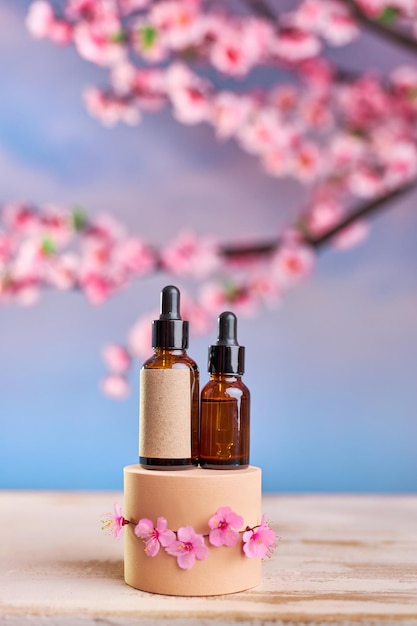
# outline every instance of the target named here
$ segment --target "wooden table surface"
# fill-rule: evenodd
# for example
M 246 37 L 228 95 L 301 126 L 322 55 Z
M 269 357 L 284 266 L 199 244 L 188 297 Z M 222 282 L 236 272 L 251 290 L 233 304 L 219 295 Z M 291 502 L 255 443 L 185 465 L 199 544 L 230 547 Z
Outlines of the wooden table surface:
M 176 626 L 219 624 L 265 625 L 272 624 L 327 624 L 417 625 L 417 496 L 289 495 L 265 496 L 263 508 L 273 527 L 282 539 L 273 557 L 264 563 L 262 585 L 247 592 L 210 598 L 187 598 L 153 595 L 130 588 L 123 582 L 123 540 L 116 540 L 100 531 L 100 517 L 112 509 L 114 501 L 122 502 L 122 494 L 112 492 L 30 492 L 2 491 L 0 495 L 0 623 L 10 626 L 29 624 L 48 626 L 132 625 L 151 626 L 162 624 Z

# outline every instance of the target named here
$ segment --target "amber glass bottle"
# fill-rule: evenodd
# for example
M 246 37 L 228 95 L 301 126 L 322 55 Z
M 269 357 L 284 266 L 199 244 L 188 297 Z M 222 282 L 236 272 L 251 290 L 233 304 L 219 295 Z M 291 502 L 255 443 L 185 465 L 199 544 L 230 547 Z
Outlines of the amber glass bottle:
M 176 286 L 166 286 L 161 293 L 161 311 L 160 318 L 152 323 L 152 345 L 155 353 L 143 365 L 140 372 L 139 446 L 139 462 L 145 468 L 162 470 L 183 468 L 198 464 L 199 414 L 199 373 L 197 365 L 187 354 L 188 340 L 188 322 L 181 319 L 180 312 L 180 293 Z
M 224 312 L 218 318 L 218 339 L 216 345 L 209 346 L 208 370 L 210 374 L 210 380 L 203 388 L 201 394 L 200 435 L 200 463 L 203 468 L 214 469 L 240 469 L 248 466 L 249 462 L 250 430 L 250 392 L 240 377 L 244 372 L 244 347 L 239 345 L 237 341 L 237 318 L 232 312 Z

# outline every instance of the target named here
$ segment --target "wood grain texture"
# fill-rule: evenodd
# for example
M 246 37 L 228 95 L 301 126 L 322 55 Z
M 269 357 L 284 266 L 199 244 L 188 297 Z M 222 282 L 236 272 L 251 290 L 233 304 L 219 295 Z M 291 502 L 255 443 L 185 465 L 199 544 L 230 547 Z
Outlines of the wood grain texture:
M 122 502 L 122 493 L 100 493 L 10 492 L 0 492 L 0 624 L 15 626 L 28 623 L 43 626 L 88 626 L 92 624 L 126 626 L 137 624 L 139 617 L 141 626 L 210 624 L 277 625 L 353 624 L 417 626 L 417 496 L 285 495 L 264 497 L 263 510 L 282 539 L 273 557 L 264 563 L 262 585 L 248 592 L 210 598 L 183 598 L 154 595 L 132 589 L 123 582 L 123 543 L 105 535 L 100 529 L 101 514 L 111 510 L 115 500 Z

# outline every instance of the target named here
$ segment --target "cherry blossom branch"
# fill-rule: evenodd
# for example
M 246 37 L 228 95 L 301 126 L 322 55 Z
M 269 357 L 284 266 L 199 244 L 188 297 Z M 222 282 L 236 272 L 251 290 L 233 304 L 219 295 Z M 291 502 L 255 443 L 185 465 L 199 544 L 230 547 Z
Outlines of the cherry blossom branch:
M 411 52 L 417 53 L 417 40 L 403 31 L 397 29 L 391 28 L 380 20 L 369 18 L 354 0 L 343 0 L 345 4 L 349 7 L 353 15 L 358 21 L 361 24 L 369 30 L 393 43 L 401 46 Z
M 355 222 L 370 215 L 383 208 L 387 208 L 396 200 L 413 191 L 417 188 L 417 179 L 415 179 L 395 189 L 383 196 L 377 197 L 351 213 L 342 220 L 335 226 L 323 234 L 317 237 L 306 237 L 306 242 L 316 249 L 320 248 L 323 244 L 327 243 L 343 230 Z
M 358 208 L 350 213 L 333 226 L 321 234 L 317 236 L 306 234 L 302 234 L 302 240 L 309 245 L 316 249 L 320 249 L 325 244 L 329 243 L 333 238 L 355 222 L 372 214 L 384 208 L 388 208 L 394 201 L 411 192 L 417 188 L 417 178 L 401 186 L 362 205 Z M 228 245 L 221 248 L 221 254 L 230 259 L 235 258 L 267 256 L 275 252 L 280 245 L 281 241 L 276 239 L 253 245 L 245 246 Z

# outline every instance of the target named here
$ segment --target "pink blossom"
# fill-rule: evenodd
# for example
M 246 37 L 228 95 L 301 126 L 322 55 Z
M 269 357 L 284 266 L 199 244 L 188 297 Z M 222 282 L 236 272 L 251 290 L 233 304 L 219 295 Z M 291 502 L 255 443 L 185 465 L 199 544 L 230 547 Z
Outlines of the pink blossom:
M 40 221 L 39 217 L 31 207 L 24 203 L 15 202 L 17 203 L 9 203 L 3 206 L 2 211 L 2 220 L 9 229 L 25 235 L 38 233 Z
M 206 121 L 210 118 L 210 100 L 205 92 L 196 86 L 187 86 L 170 92 L 171 101 L 173 106 L 173 112 L 176 119 L 184 124 L 191 125 L 200 123 Z
M 108 277 L 104 274 L 96 272 L 86 272 L 81 275 L 80 279 L 81 286 L 87 298 L 91 304 L 98 305 L 103 303 L 109 298 L 113 291 L 113 286 Z
M 131 125 L 135 125 L 140 121 L 141 117 L 140 112 L 134 104 L 127 102 L 122 98 L 118 97 L 113 94 L 107 94 L 99 89 L 94 87 L 89 87 L 84 92 L 83 96 L 86 107 L 89 113 L 93 116 L 98 118 L 105 126 L 112 126 L 121 121 Z
M 331 141 L 330 148 L 330 152 L 336 164 L 341 165 L 350 165 L 356 162 L 365 154 L 366 147 L 365 140 L 347 133 L 345 134 L 340 133 L 335 135 Z
M 308 142 L 304 142 L 294 151 L 291 163 L 291 168 L 294 175 L 301 180 L 306 182 L 312 180 L 317 177 L 323 164 L 320 152 L 318 148 L 315 144 Z
M 356 22 L 345 8 L 338 2 L 329 2 L 330 6 L 321 30 L 323 37 L 331 44 L 337 46 L 346 45 L 355 39 L 359 34 L 359 30 Z
M 219 546 L 223 545 L 228 546 L 235 546 L 239 538 L 239 530 L 243 524 L 243 518 L 232 511 L 230 507 L 220 507 L 213 516 L 209 519 L 208 524 L 211 529 L 209 535 L 209 542 L 214 546 Z
M 185 290 L 181 290 L 181 307 L 183 319 L 190 320 L 190 333 L 197 336 L 206 334 L 213 326 L 214 319 L 213 317 L 201 303 L 191 298 Z
M 242 95 L 235 94 L 231 92 L 223 91 L 218 94 L 212 101 L 211 116 L 211 121 L 215 129 L 216 135 L 221 138 L 227 138 L 233 135 L 247 120 L 252 107 L 252 100 Z
M 108 513 L 109 517 L 102 520 L 102 529 L 111 532 L 116 537 L 114 538 L 119 538 L 121 534 L 123 526 L 130 522 L 124 518 L 121 511 L 121 507 L 119 503 L 114 503 L 114 513 Z
M 141 108 L 149 110 L 156 110 L 162 106 L 166 99 L 165 95 L 166 87 L 165 72 L 158 69 L 138 69 L 130 63 L 126 62 L 121 62 L 111 69 L 111 81 L 116 93 L 128 98 L 132 98 Z
M 117 374 L 110 374 L 103 379 L 101 383 L 101 389 L 104 394 L 110 397 L 117 399 L 122 399 L 128 396 L 130 389 L 129 384 L 126 379 L 122 376 Z
M 299 109 L 300 115 L 303 121 L 310 127 L 314 129 L 325 130 L 329 130 L 332 126 L 334 118 L 326 98 L 319 97 L 315 94 L 311 94 L 303 100 Z
M 352 124 L 361 126 L 366 125 L 373 125 L 379 120 L 386 119 L 386 111 L 391 109 L 391 104 L 390 97 L 376 78 L 368 76 L 364 76 L 353 84 L 340 87 L 337 95 L 339 106 L 346 116 L 348 121 Z
M 250 69 L 260 62 L 264 56 L 269 46 L 270 39 L 272 38 L 272 30 L 268 24 L 260 20 L 252 19 L 240 24 L 228 24 L 220 22 L 213 45 L 210 52 L 210 60 L 214 67 L 225 74 L 230 74 L 238 76 L 243 76 L 248 73 Z
M 60 290 L 68 290 L 75 287 L 78 277 L 79 259 L 77 255 L 73 253 L 64 253 L 50 261 L 47 270 L 46 278 L 48 283 Z
M 301 245 L 285 245 L 276 252 L 271 263 L 274 274 L 279 280 L 283 286 L 288 287 L 304 279 L 311 274 L 314 266 L 314 256 L 312 251 L 309 247 Z
M 98 234 L 93 237 L 89 237 L 84 241 L 82 246 L 83 260 L 81 271 L 81 278 L 87 277 L 91 274 L 103 271 L 110 262 L 111 261 L 113 246 L 111 242 L 103 237 L 100 238 Z
M 198 279 L 206 278 L 219 268 L 220 264 L 219 246 L 217 242 L 210 237 L 197 237 L 192 231 L 183 231 L 172 243 L 167 245 L 162 253 L 161 258 L 165 269 L 169 272 L 175 275 L 188 275 Z
M 277 37 L 271 44 L 271 52 L 286 60 L 293 62 L 298 62 L 318 55 L 321 49 L 320 41 L 317 37 L 310 33 L 294 28 L 295 29 L 282 30 Z
M 249 291 L 247 287 L 232 283 L 225 285 L 212 282 L 206 282 L 200 289 L 199 299 L 202 306 L 209 312 L 215 315 L 227 308 L 232 308 L 240 315 L 249 317 L 254 315 L 257 311 L 259 307 L 259 300 L 256 295 Z
M 266 151 L 262 156 L 262 164 L 265 170 L 269 175 L 279 177 L 286 176 L 289 172 L 291 163 L 288 152 L 288 149 L 282 148 L 273 148 Z
M 126 227 L 116 218 L 112 215 L 107 213 L 102 213 L 97 215 L 93 223 L 90 233 L 93 237 L 98 237 L 110 243 L 114 243 L 120 240 L 126 236 Z
M 115 344 L 111 344 L 106 346 L 103 350 L 103 358 L 105 362 L 108 367 L 112 372 L 122 374 L 126 372 L 130 368 L 131 362 L 131 358 L 129 354 L 126 349 L 122 346 Z
M 280 86 L 272 90 L 269 97 L 269 102 L 272 106 L 276 108 L 282 113 L 290 113 L 294 111 L 298 104 L 299 96 L 300 98 L 299 92 L 294 85 L 280 85 Z
M 276 534 L 265 521 L 265 515 L 262 515 L 261 524 L 256 528 L 248 530 L 243 533 L 243 549 L 246 556 L 250 558 L 264 558 L 265 556 L 269 557 L 273 551 L 273 546 L 276 539 Z
M 128 347 L 132 355 L 142 360 L 149 357 L 151 351 L 152 327 L 151 328 L 152 321 L 159 318 L 159 311 L 155 311 L 138 319 L 131 329 L 128 336 Z
M 134 530 L 135 535 L 145 540 L 145 552 L 148 556 L 153 557 L 157 555 L 161 546 L 166 548 L 172 544 L 175 540 L 175 533 L 172 531 L 167 529 L 167 520 L 163 517 L 158 517 L 156 527 L 153 526 L 153 522 L 149 519 L 145 518 L 141 519 L 135 527 Z
M 151 2 L 151 0 L 118 0 L 119 4 L 124 15 L 128 15 L 132 12 L 146 8 Z
M 393 71 L 391 75 L 391 80 L 396 89 L 405 93 L 408 94 L 417 88 L 417 69 L 412 66 L 400 66 Z
M 247 152 L 254 154 L 262 154 L 273 149 L 278 148 L 282 149 L 287 148 L 294 141 L 294 130 L 292 126 L 283 122 L 277 111 L 271 108 L 263 108 L 238 130 L 238 141 Z
M 31 34 L 37 38 L 48 38 L 55 43 L 61 45 L 67 44 L 71 41 L 73 32 L 72 25 L 64 19 L 58 19 L 55 15 L 53 9 L 49 3 L 43 0 L 37 0 L 30 5 L 26 21 L 26 25 Z
M 44 38 L 48 37 L 50 29 L 54 22 L 55 18 L 54 12 L 52 6 L 46 0 L 37 0 L 31 3 L 28 14 L 26 18 L 26 25 L 30 33 L 37 38 Z
M 6 264 L 11 258 L 15 247 L 15 243 L 12 238 L 12 237 L 7 235 L 7 234 L 0 230 L 0 269 L 6 266 Z
M 178 528 L 177 535 L 178 539 L 169 544 L 166 548 L 167 553 L 177 558 L 177 562 L 180 568 L 185 569 L 191 569 L 195 563 L 195 559 L 202 560 L 207 559 L 209 552 L 208 548 L 205 544 L 203 535 L 195 533 L 194 529 L 190 526 Z
M 298 28 L 316 32 L 320 30 L 321 25 L 326 13 L 326 5 L 328 1 L 324 2 L 321 0 L 304 0 L 297 9 L 291 15 L 293 25 L 298 27 Z
M 356 23 L 345 6 L 340 2 L 333 0 L 304 0 L 301 5 L 292 15 L 293 24 L 300 28 L 320 35 L 332 45 L 345 45 L 354 39 L 358 34 L 358 28 Z
M 369 225 L 362 220 L 354 223 L 341 230 L 332 240 L 333 245 L 337 248 L 342 249 L 347 249 L 355 246 L 363 242 L 367 238 L 369 231 Z
M 321 235 L 336 224 L 340 218 L 342 211 L 340 205 L 329 200 L 325 201 L 324 200 L 314 204 L 309 213 L 308 220 L 308 229 L 311 234 L 316 235 Z
M 391 185 L 398 185 L 412 178 L 417 172 L 417 151 L 415 145 L 408 141 L 400 141 L 388 146 L 381 155 L 382 160 L 388 171 L 388 179 Z
M 43 277 L 43 273 L 45 256 L 42 249 L 42 240 L 36 237 L 31 237 L 22 240 L 19 247 L 16 251 L 11 268 L 14 278 L 20 280 L 35 282 Z
M 179 50 L 196 45 L 200 43 L 204 34 L 203 24 L 200 18 L 197 4 L 193 2 L 179 2 L 171 0 L 166 0 L 153 5 L 149 14 L 150 21 L 159 31 L 163 45 L 170 49 Z
M 69 214 L 67 210 L 60 206 L 49 204 L 45 206 L 45 207 L 42 215 L 38 221 L 38 225 L 41 236 L 51 238 L 57 245 L 62 246 L 67 245 L 73 237 L 73 228 Z
M 316 88 L 327 89 L 330 87 L 334 72 L 328 60 L 321 57 L 313 58 L 307 59 L 298 64 L 298 72 L 306 83 Z
M 362 198 L 371 198 L 381 192 L 384 186 L 383 180 L 380 174 L 376 170 L 362 166 L 359 170 L 359 168 L 351 173 L 348 179 L 348 187 L 352 194 Z
M 195 75 L 182 63 L 177 62 L 172 64 L 165 73 L 165 88 L 168 96 L 171 100 L 174 110 L 175 117 L 184 124 L 194 124 L 209 120 L 211 115 L 210 110 L 210 101 L 207 91 L 207 82 Z
M 115 13 L 108 11 L 101 18 L 91 22 L 82 21 L 77 23 L 75 27 L 73 36 L 75 45 L 79 54 L 84 58 L 89 61 L 102 66 L 111 66 L 125 59 L 126 57 L 126 49 L 121 32 L 121 25 Z
M 256 298 L 261 300 L 268 306 L 275 309 L 279 304 L 282 297 L 282 289 L 279 281 L 276 277 L 271 275 L 269 271 L 258 271 L 248 278 L 248 289 Z
M 128 237 L 122 241 L 116 247 L 114 251 L 113 258 L 115 264 L 123 268 L 124 270 L 137 276 L 142 276 L 151 272 L 155 266 L 155 256 L 148 246 L 143 243 L 142 240 L 137 237 Z
M 25 284 L 19 285 L 16 293 L 15 298 L 16 302 L 22 306 L 27 307 L 32 306 L 38 302 L 40 298 L 40 290 L 35 285 L 28 283 L 30 284 Z

